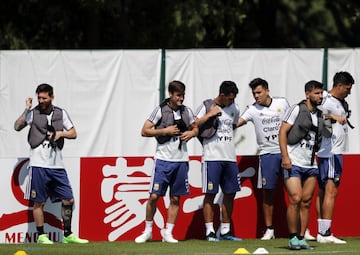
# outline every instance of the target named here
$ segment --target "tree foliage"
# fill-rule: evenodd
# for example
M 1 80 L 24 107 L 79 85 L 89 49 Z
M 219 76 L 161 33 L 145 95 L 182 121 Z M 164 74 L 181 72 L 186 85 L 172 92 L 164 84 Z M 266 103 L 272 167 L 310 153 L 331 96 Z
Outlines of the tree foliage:
M 360 43 L 360 36 L 358 32 L 360 28 L 360 2 L 356 1 L 336 0 L 210 0 L 182 0 L 178 1 L 168 0 L 31 0 L 24 1 L 16 0 L 2 0 L 0 6 L 0 49 L 97 49 L 196 48 L 238 48 L 329 47 L 357 47 Z

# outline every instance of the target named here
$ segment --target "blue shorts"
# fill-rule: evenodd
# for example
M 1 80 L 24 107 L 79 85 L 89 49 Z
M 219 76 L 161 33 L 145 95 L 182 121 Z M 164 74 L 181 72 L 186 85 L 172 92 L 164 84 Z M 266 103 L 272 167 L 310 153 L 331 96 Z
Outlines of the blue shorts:
M 49 196 L 52 202 L 58 202 L 62 200 L 68 200 L 73 199 L 73 194 L 71 186 L 65 169 L 53 169 L 38 167 L 31 167 L 29 172 L 30 180 L 30 190 L 27 189 L 25 196 L 25 198 L 36 202 L 45 202 Z
M 313 176 L 318 176 L 319 172 L 318 168 L 307 168 L 301 167 L 294 165 L 293 164 L 291 170 L 289 170 L 283 169 L 283 172 L 284 180 L 289 178 L 292 177 L 296 177 L 302 179 L 300 180 L 305 180 L 310 177 Z
M 340 181 L 342 173 L 343 163 L 343 158 L 341 154 L 337 154 L 339 155 L 333 155 L 332 157 L 328 158 L 318 158 L 319 173 L 318 180 L 319 188 L 324 189 L 329 178 L 333 180 L 336 187 L 340 186 Z
M 283 175 L 281 164 L 282 158 L 281 153 L 273 154 L 268 153 L 266 154 L 260 155 L 258 181 L 258 188 L 267 189 L 274 189 L 276 188 L 279 177 Z
M 236 162 L 224 161 L 205 161 L 202 165 L 202 189 L 203 193 L 214 194 L 218 193 L 219 187 L 220 186 L 224 194 L 231 194 L 235 193 L 240 190 L 240 179 L 239 170 Z
M 150 194 L 157 194 L 161 196 L 165 195 L 168 187 L 170 187 L 170 196 L 175 196 L 188 195 L 189 193 L 188 173 L 189 167 L 189 162 L 173 162 L 156 159 L 155 162 L 155 168 L 152 177 L 150 185 Z

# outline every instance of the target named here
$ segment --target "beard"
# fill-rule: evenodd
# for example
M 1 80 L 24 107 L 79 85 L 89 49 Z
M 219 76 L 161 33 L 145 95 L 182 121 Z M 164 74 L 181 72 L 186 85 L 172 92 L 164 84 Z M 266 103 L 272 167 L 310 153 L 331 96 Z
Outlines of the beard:
M 50 104 L 47 103 L 43 104 L 45 103 L 41 103 L 38 105 L 41 112 L 44 113 L 49 114 L 51 112 L 52 108 L 51 106 L 52 106 L 51 102 Z
M 313 101 L 310 97 L 310 102 L 312 106 L 316 108 L 318 105 L 321 105 L 322 101 L 318 102 L 314 100 Z

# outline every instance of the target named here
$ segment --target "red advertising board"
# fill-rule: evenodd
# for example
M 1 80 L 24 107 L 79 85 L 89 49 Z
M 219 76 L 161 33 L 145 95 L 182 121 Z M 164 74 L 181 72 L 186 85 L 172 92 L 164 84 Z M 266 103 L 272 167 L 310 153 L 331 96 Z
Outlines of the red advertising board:
M 151 157 L 110 157 L 106 158 L 81 158 L 80 189 L 80 222 L 79 235 L 94 241 L 109 241 L 132 240 L 144 230 L 145 209 L 148 193 L 150 178 L 154 163 Z M 258 156 L 239 156 L 238 161 L 242 190 L 237 193 L 234 204 L 233 219 L 232 225 L 235 235 L 244 238 L 257 238 L 261 236 L 264 226 L 261 205 L 261 190 L 256 189 Z M 204 239 L 204 230 L 202 210 L 202 202 L 203 196 L 201 191 L 200 174 L 201 165 L 199 157 L 191 157 L 189 175 L 190 195 L 182 197 L 179 215 L 174 231 L 174 236 L 180 240 L 189 239 Z M 356 181 L 359 174 L 355 169 L 360 157 L 359 155 L 345 155 L 344 160 L 344 171 L 334 217 L 333 231 L 340 236 L 360 236 L 360 229 L 352 219 L 356 219 L 356 212 L 359 208 L 359 196 L 352 196 Z M 287 195 L 280 180 L 275 198 L 274 225 L 278 237 L 287 237 L 286 213 Z M 154 220 L 153 235 L 154 240 L 160 240 L 160 229 L 165 226 L 169 201 L 167 196 L 159 200 L 158 207 Z M 311 212 L 310 229 L 314 235 L 317 231 L 317 226 L 314 196 Z M 215 198 L 215 215 L 214 219 L 215 227 L 219 225 L 220 212 L 219 207 L 222 198 L 220 194 Z

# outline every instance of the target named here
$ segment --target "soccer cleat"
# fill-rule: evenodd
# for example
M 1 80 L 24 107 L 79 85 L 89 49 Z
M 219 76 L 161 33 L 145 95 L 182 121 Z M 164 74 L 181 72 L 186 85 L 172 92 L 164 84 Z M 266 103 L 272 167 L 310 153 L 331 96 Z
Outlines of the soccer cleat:
M 305 239 L 309 241 L 314 241 L 317 239 L 315 237 L 311 235 L 309 229 L 306 229 L 304 236 Z
M 289 242 L 288 246 L 290 250 L 300 250 L 301 248 L 298 238 L 296 236 L 292 238 L 289 241 Z
M 138 236 L 135 240 L 136 243 L 144 243 L 148 241 L 151 241 L 152 239 L 152 233 L 150 232 L 143 232 L 142 234 Z
M 64 236 L 62 240 L 62 243 L 66 244 L 71 243 L 80 244 L 84 244 L 89 243 L 89 241 L 85 239 L 80 239 L 82 238 L 76 237 L 73 233 L 71 234 L 70 235 L 66 237 Z
M 275 239 L 274 230 L 275 229 L 271 229 L 267 228 L 262 238 L 260 239 L 263 240 L 268 240 Z
M 324 236 L 320 234 L 318 234 L 317 237 L 317 242 L 322 243 L 327 243 L 342 244 L 346 244 L 347 242 L 338 238 L 337 238 L 334 236 L 332 234 L 328 236 Z
M 338 238 L 332 235 L 331 236 L 334 244 L 345 244 L 348 243 L 344 240 Z
M 309 245 L 308 244 L 305 239 L 302 239 L 298 241 L 299 244 L 301 249 L 314 250 L 314 247 L 313 247 Z
M 174 243 L 178 243 L 178 239 L 177 241 L 175 238 L 173 238 L 172 234 L 167 233 L 166 230 L 167 229 L 161 229 L 160 233 L 161 233 L 162 238 L 162 242 Z
M 40 244 L 53 244 L 53 241 L 50 240 L 47 234 L 42 234 L 38 236 L 37 243 Z
M 220 234 L 219 239 L 220 240 L 237 241 L 242 241 L 242 239 L 240 238 L 238 238 L 234 236 L 229 232 L 225 234 L 224 235 Z
M 219 242 L 219 240 L 214 232 L 210 232 L 206 237 L 206 240 L 212 242 Z

